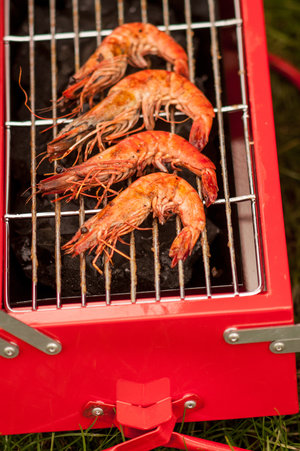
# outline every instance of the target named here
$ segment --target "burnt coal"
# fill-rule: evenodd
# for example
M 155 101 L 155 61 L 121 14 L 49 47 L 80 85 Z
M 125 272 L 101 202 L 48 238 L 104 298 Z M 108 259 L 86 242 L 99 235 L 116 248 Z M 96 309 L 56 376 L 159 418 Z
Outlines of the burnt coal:
M 54 290 L 56 286 L 55 263 L 55 218 L 39 218 L 37 238 L 38 274 L 39 283 Z M 152 236 L 152 230 L 139 230 L 134 232 L 136 255 L 137 279 L 137 291 L 153 291 L 154 271 L 154 260 Z M 169 250 L 176 235 L 176 229 L 175 218 L 171 218 L 164 226 L 159 226 L 160 256 L 160 278 L 162 290 L 178 288 L 178 267 L 171 269 L 171 260 L 169 256 Z M 31 221 L 15 220 L 11 232 L 11 245 L 16 260 L 27 278 L 31 279 L 32 268 L 31 255 Z M 80 275 L 79 258 L 66 255 L 62 253 L 62 295 L 67 297 L 80 295 Z M 130 289 L 131 278 L 129 261 L 115 251 L 113 261 L 111 287 L 112 293 L 128 293 Z M 105 290 L 105 278 L 96 271 L 92 264 L 94 254 L 86 255 L 86 283 L 88 296 L 103 294 Z M 184 279 L 187 287 L 192 280 L 193 276 L 193 268 L 196 263 L 203 266 L 202 259 L 201 244 L 200 239 L 195 247 L 191 256 L 186 261 L 184 265 Z M 67 242 L 78 230 L 78 217 L 63 217 L 61 221 L 61 245 Z M 208 222 L 209 241 L 212 242 L 220 231 L 216 226 Z M 129 256 L 129 246 L 119 242 L 117 248 Z M 152 225 L 151 214 L 148 219 L 142 224 L 140 228 L 151 229 Z M 97 264 L 100 269 L 104 270 L 103 258 L 99 257 Z M 203 284 L 203 269 L 197 276 L 197 285 L 201 280 Z M 130 234 L 122 237 L 126 243 L 130 243 Z M 75 208 L 71 204 L 70 209 Z M 195 285 L 195 280 L 191 285 Z
M 9 213 L 29 213 L 31 209 L 30 175 L 31 171 L 30 148 L 31 133 L 29 127 L 11 127 Z M 15 219 L 10 222 L 11 269 L 10 274 L 10 291 L 12 303 L 31 299 L 31 220 Z M 55 219 L 50 217 L 37 219 L 38 295 L 39 299 L 54 297 L 56 290 L 55 255 Z M 225 267 L 229 265 L 227 247 L 226 219 L 221 208 L 217 206 L 207 211 L 207 221 L 208 239 L 210 244 L 216 285 L 231 284 L 231 279 Z M 30 88 L 28 43 L 12 43 L 11 48 L 11 120 L 18 121 L 30 120 L 30 114 L 24 105 L 24 95 L 19 86 L 19 68 L 22 67 L 22 86 L 28 93 Z M 37 114 L 46 115 L 44 111 L 39 114 L 39 109 L 50 109 L 47 117 L 51 117 L 51 54 L 49 41 L 36 41 L 35 46 L 35 93 Z M 154 268 L 152 231 L 134 231 L 137 269 L 137 291 L 142 292 L 154 292 Z M 195 82 L 213 103 L 214 92 L 210 53 L 210 38 L 208 29 L 195 30 L 193 37 L 194 53 L 197 57 Z M 171 260 L 168 255 L 171 244 L 176 235 L 175 218 L 171 218 L 165 226 L 159 226 L 160 255 L 160 278 L 162 290 L 179 289 L 178 269 L 170 267 Z M 74 43 L 72 39 L 56 40 L 57 74 L 57 98 L 74 73 Z M 79 259 L 61 253 L 62 297 L 73 297 L 81 295 Z M 205 287 L 201 241 L 199 240 L 193 252 L 184 265 L 184 278 L 186 287 Z M 113 259 L 111 286 L 112 293 L 129 293 L 131 283 L 130 262 L 115 252 Z M 86 283 L 88 296 L 105 294 L 105 278 L 97 272 L 92 263 L 94 255 L 86 255 Z M 73 32 L 72 0 L 57 1 L 56 32 Z M 28 16 L 22 0 L 11 3 L 11 8 L 17 12 L 12 11 L 11 34 L 28 35 Z M 38 0 L 35 4 L 35 34 L 45 34 L 50 33 L 49 4 Z M 79 2 L 79 21 L 80 31 L 95 29 L 94 0 Z M 115 28 L 118 24 L 118 14 L 117 1 L 106 0 L 101 2 L 102 29 Z M 215 123 L 205 153 L 216 163 L 220 195 L 223 195 L 219 162 L 217 128 Z M 62 246 L 72 237 L 79 227 L 78 216 L 63 216 L 61 220 L 60 236 Z M 41 127 L 36 128 L 36 144 L 37 164 L 41 160 L 47 144 L 54 136 L 51 129 L 41 134 Z M 140 0 L 125 1 L 124 22 L 141 21 Z M 161 1 L 152 1 L 148 3 L 148 21 L 156 25 L 163 23 Z M 184 1 L 177 0 L 170 3 L 169 21 L 174 24 L 183 22 Z M 96 48 L 96 38 L 85 38 L 80 40 L 80 60 L 82 64 Z M 55 207 L 49 198 L 37 194 L 37 212 L 53 212 Z M 194 1 L 192 11 L 193 21 L 208 21 L 207 10 Z M 37 182 L 47 174 L 53 173 L 53 166 L 45 159 L 37 168 Z M 188 139 L 191 125 L 191 120 L 176 124 L 175 132 Z M 67 202 L 61 201 L 61 211 L 78 211 L 78 202 Z M 186 48 L 186 31 L 171 32 L 177 42 Z M 165 62 L 152 56 L 149 60 L 149 67 L 166 69 Z M 195 187 L 195 177 L 186 170 L 179 173 Z M 76 156 L 72 155 L 60 162 L 62 166 L 67 167 L 73 164 Z M 93 209 L 96 203 L 95 199 L 85 197 L 85 209 Z M 169 125 L 159 120 L 156 125 L 157 129 L 170 130 Z M 129 247 L 121 243 L 117 247 L 123 252 L 129 254 Z M 153 219 L 149 217 L 141 227 L 151 227 Z M 99 258 L 98 264 L 103 271 L 103 262 Z M 128 68 L 127 74 L 133 72 L 134 68 Z M 130 236 L 123 239 L 129 243 Z M 179 116 L 178 122 L 186 118 Z

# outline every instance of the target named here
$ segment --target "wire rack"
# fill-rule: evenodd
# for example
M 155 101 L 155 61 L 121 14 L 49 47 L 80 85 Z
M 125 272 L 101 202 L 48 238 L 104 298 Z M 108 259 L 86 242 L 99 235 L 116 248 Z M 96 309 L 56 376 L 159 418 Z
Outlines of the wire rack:
M 232 281 L 230 288 L 227 292 L 215 292 L 211 276 L 210 253 L 207 230 L 203 231 L 201 241 L 205 282 L 204 292 L 196 296 L 185 288 L 184 271 L 184 263 L 178 262 L 178 290 L 174 296 L 165 295 L 161 288 L 160 251 L 158 222 L 154 219 L 152 225 L 153 257 L 154 272 L 153 293 L 140 299 L 137 296 L 137 280 L 135 232 L 130 234 L 130 288 L 126 302 L 152 302 L 174 300 L 191 300 L 195 298 L 209 298 L 243 296 L 260 292 L 263 287 L 263 271 L 260 244 L 252 146 L 249 124 L 249 112 L 243 51 L 243 24 L 238 0 L 233 1 L 234 16 L 226 19 L 216 19 L 218 6 L 214 0 L 203 0 L 208 9 L 208 20 L 199 22 L 192 21 L 195 2 L 185 0 L 182 12 L 182 23 L 170 23 L 170 16 L 168 0 L 161 0 L 161 24 L 157 27 L 170 35 L 179 31 L 185 33 L 185 46 L 188 56 L 191 81 L 195 83 L 195 63 L 198 59 L 194 49 L 193 34 L 199 30 L 208 30 L 210 35 L 211 61 L 215 97 L 210 99 L 215 106 L 217 131 L 219 143 L 219 154 L 223 195 L 209 209 L 222 206 L 226 217 L 226 229 L 230 264 L 228 268 Z M 6 152 L 7 156 L 6 177 L 6 244 L 5 305 L 8 310 L 14 310 L 15 306 L 11 305 L 9 292 L 10 262 L 9 254 L 10 244 L 10 229 L 12 221 L 31 220 L 31 261 L 32 265 L 31 288 L 32 297 L 29 309 L 36 310 L 39 305 L 38 289 L 37 222 L 40 218 L 55 218 L 55 266 L 56 298 L 49 303 L 49 309 L 60 308 L 63 304 L 62 290 L 61 223 L 62 219 L 69 216 L 78 217 L 78 226 L 82 225 L 86 217 L 98 211 L 85 209 L 85 199 L 80 197 L 78 210 L 63 210 L 61 202 L 55 202 L 54 211 L 38 211 L 36 187 L 37 154 L 36 145 L 38 127 L 52 126 L 53 137 L 57 136 L 59 124 L 63 121 L 57 118 L 56 100 L 58 95 L 57 48 L 59 42 L 73 42 L 74 50 L 74 72 L 80 68 L 80 44 L 82 40 L 89 38 L 95 39 L 95 47 L 113 30 L 102 27 L 101 0 L 95 0 L 93 10 L 95 29 L 80 31 L 79 0 L 72 0 L 72 15 L 73 31 L 57 32 L 57 12 L 55 0 L 49 0 L 50 33 L 44 34 L 35 33 L 35 7 L 34 0 L 28 0 L 28 35 L 11 35 L 9 30 L 10 16 L 9 0 L 6 0 L 6 34 L 4 38 L 6 53 L 5 57 L 7 101 L 6 106 Z M 31 168 L 31 211 L 27 213 L 16 213 L 10 211 L 9 198 L 10 183 L 11 131 L 20 128 L 25 129 L 30 136 Z M 234 226 L 232 216 L 232 207 L 248 204 L 251 217 L 252 236 L 248 239 L 253 241 L 256 279 L 255 286 L 249 289 L 241 288 L 238 278 L 237 247 L 234 237 Z M 16 121 L 11 119 L 11 76 L 10 53 L 11 45 L 28 43 L 29 91 L 31 114 L 30 120 Z M 247 190 L 232 197 L 230 191 L 227 150 L 224 122 L 224 115 L 237 112 L 241 114 L 243 133 L 243 151 L 245 155 L 247 178 Z M 219 31 L 227 28 L 235 30 L 238 65 L 239 86 L 241 102 L 237 104 L 224 104 L 222 93 L 222 68 L 220 59 L 222 55 Z M 53 102 L 52 119 L 36 119 L 36 74 L 37 68 L 36 45 L 40 42 L 50 43 L 51 65 L 51 94 Z M 74 302 L 85 307 L 90 305 L 87 295 L 86 278 L 86 256 L 80 256 L 80 296 Z M 105 291 L 101 296 L 106 304 L 112 304 L 111 289 L 111 276 L 112 270 L 109 263 L 105 261 L 104 265 Z M 117 1 L 116 6 L 119 25 L 124 24 L 126 1 Z M 140 0 L 140 16 L 143 23 L 149 21 L 147 0 Z M 196 186 L 201 197 L 200 179 L 196 178 Z M 180 229 L 180 220 L 176 219 L 176 230 Z M 54 173 L 58 163 L 54 162 Z M 170 129 L 174 132 L 174 124 Z

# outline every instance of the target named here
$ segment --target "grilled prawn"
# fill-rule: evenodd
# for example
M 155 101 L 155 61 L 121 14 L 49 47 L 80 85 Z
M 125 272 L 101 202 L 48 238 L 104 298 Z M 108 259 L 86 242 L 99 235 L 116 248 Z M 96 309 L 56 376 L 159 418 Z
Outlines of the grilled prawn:
M 124 76 L 128 63 L 133 66 L 141 68 L 147 68 L 147 62 L 143 57 L 148 54 L 160 56 L 173 65 L 175 72 L 186 77 L 189 76 L 188 69 L 187 56 L 184 50 L 176 41 L 153 25 L 140 23 L 129 23 L 118 27 L 107 37 L 103 41 L 94 53 L 87 61 L 72 77 L 68 86 L 62 95 L 61 104 L 64 105 L 71 101 L 80 99 L 81 106 L 86 99 L 89 100 L 90 106 L 92 106 L 93 98 L 95 94 L 116 83 Z
M 175 170 L 176 165 L 185 167 L 201 177 L 203 194 L 207 207 L 216 200 L 218 190 L 214 164 L 204 155 L 190 143 L 178 135 L 162 131 L 144 131 L 128 137 L 111 147 L 80 164 L 69 168 L 60 173 L 42 180 L 38 185 L 39 192 L 44 194 L 67 193 L 69 200 L 78 196 L 93 187 L 100 187 L 104 188 L 100 201 L 112 184 L 123 180 L 131 176 L 136 172 L 139 177 L 147 165 L 152 165 L 162 171 L 167 173 L 166 163 L 170 163 Z
M 183 228 L 172 243 L 169 254 L 172 259 L 171 267 L 175 266 L 179 260 L 185 260 L 191 253 L 205 225 L 205 216 L 203 204 L 194 188 L 189 185 L 185 180 L 175 175 L 163 173 L 153 173 L 138 179 L 119 195 L 97 214 L 85 222 L 72 239 L 62 247 L 66 252 L 74 256 L 96 248 L 96 254 L 93 260 L 93 265 L 100 274 L 102 272 L 97 265 L 97 260 L 104 251 L 110 261 L 114 252 L 121 252 L 116 249 L 116 244 L 120 237 L 136 229 L 144 221 L 151 211 L 162 225 L 173 214 L 179 214 Z
M 51 162 L 72 152 L 76 148 L 81 148 L 84 142 L 87 144 L 86 155 L 90 152 L 97 142 L 101 148 L 102 141 L 111 141 L 125 135 L 127 131 L 136 124 L 142 110 L 145 128 L 149 130 L 153 129 L 161 107 L 165 106 L 168 118 L 169 105 L 174 105 L 193 120 L 189 141 L 201 150 L 207 143 L 214 115 L 213 107 L 204 95 L 197 87 L 184 77 L 173 72 L 162 70 L 144 70 L 128 76 L 115 85 L 101 102 L 86 113 L 80 116 L 64 127 L 55 139 L 47 145 L 47 154 Z

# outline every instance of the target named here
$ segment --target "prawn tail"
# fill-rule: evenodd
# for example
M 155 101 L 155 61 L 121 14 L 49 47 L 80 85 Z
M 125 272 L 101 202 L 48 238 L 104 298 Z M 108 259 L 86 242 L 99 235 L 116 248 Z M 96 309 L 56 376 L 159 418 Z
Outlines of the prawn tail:
M 191 129 L 189 138 L 189 142 L 199 149 L 200 151 L 204 148 L 208 141 L 209 135 L 211 129 L 213 117 L 212 116 L 207 114 L 203 114 L 203 115 L 195 120 L 194 121 Z
M 179 260 L 185 260 L 192 252 L 194 246 L 198 238 L 199 234 L 195 234 L 191 226 L 185 226 L 177 236 L 173 242 L 168 255 L 172 258 L 171 268 L 175 267 Z
M 218 190 L 218 186 L 217 181 L 216 174 L 214 169 L 204 169 L 201 173 L 201 183 L 202 193 L 207 207 L 215 202 L 217 198 Z

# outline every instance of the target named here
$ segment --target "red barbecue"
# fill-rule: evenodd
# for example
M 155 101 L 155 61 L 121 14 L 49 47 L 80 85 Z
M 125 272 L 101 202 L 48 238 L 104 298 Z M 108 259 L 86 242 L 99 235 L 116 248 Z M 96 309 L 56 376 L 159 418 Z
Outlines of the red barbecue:
M 73 1 L 69 18 L 73 29 L 63 29 L 62 9 L 55 10 L 55 1 L 49 1 L 49 21 L 38 21 L 38 6 L 28 0 L 28 25 L 17 30 L 12 21 L 9 0 L 1 7 L 1 96 L 1 225 L 2 305 L 0 313 L 0 349 L 1 385 L 0 430 L 2 434 L 72 430 L 89 427 L 96 418 L 94 428 L 121 426 L 129 440 L 111 449 L 149 450 L 161 445 L 182 449 L 225 450 L 227 446 L 189 437 L 173 432 L 175 423 L 184 419 L 189 422 L 296 413 L 298 409 L 295 352 L 300 351 L 300 327 L 294 324 L 281 202 L 262 0 L 232 0 L 224 8 L 224 2 L 203 0 L 204 12 L 198 12 L 200 2 L 186 1 L 170 15 L 167 1 L 163 1 L 159 17 L 152 16 L 151 2 L 142 1 L 134 13 L 122 2 L 116 4 L 109 27 L 101 22 L 100 0 L 90 14 L 91 28 L 79 28 L 85 14 L 79 14 L 77 0 Z M 207 225 L 190 259 L 172 269 L 164 246 L 169 250 L 168 234 L 173 239 L 181 226 L 178 219 L 160 228 L 156 219 L 150 221 L 151 231 L 136 230 L 129 235 L 130 247 L 124 245 L 131 261 L 114 256 L 114 267 L 104 258 L 102 264 L 103 276 L 90 266 L 94 255 L 72 258 L 61 251 L 62 246 L 94 212 L 88 198 L 82 197 L 77 203 L 53 202 L 37 193 L 36 186 L 44 170 L 36 157 L 56 135 L 62 121 L 55 103 L 67 82 L 67 75 L 57 70 L 70 50 L 73 60 L 72 73 L 80 67 L 81 51 L 91 54 L 102 39 L 121 23 L 135 21 L 130 14 L 140 15 L 141 22 L 154 22 L 187 49 L 191 81 L 199 85 L 214 106 L 215 118 L 208 145 L 203 151 L 215 163 L 220 192 L 217 201 L 207 209 Z M 31 114 L 27 113 L 22 96 L 20 114 L 17 107 L 18 77 L 19 65 L 23 68 L 22 84 L 28 91 Z M 47 120 L 36 116 L 43 95 L 53 100 L 52 116 Z M 22 178 L 30 177 L 32 201 L 21 198 Z M 171 125 L 171 131 L 186 133 L 191 122 Z M 190 173 L 187 178 L 199 191 L 199 179 Z M 171 113 L 178 123 L 186 118 L 180 113 Z M 46 138 L 38 132 L 53 125 Z M 47 63 L 48 79 L 42 69 Z M 62 164 L 55 161 L 54 172 Z

